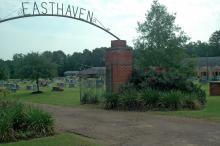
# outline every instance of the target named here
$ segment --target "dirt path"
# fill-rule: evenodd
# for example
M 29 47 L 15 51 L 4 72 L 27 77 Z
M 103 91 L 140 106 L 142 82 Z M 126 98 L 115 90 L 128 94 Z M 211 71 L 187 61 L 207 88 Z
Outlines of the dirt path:
M 70 108 L 54 106 L 44 105 L 40 105 L 41 108 L 46 110 L 52 113 L 55 118 L 57 123 L 59 127 L 66 131 L 71 131 L 94 139 L 99 143 L 104 145 L 113 146 L 220 146 L 220 123 L 215 123 L 207 122 L 199 120 L 194 120 L 181 118 L 161 116 L 154 115 L 146 113 L 124 112 L 120 112 L 108 111 L 97 109 L 92 109 Z

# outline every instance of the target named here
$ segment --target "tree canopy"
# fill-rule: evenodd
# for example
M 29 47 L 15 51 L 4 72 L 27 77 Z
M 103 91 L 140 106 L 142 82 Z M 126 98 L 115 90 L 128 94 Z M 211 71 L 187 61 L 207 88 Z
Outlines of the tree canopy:
M 152 5 L 146 16 L 145 22 L 141 23 L 138 23 L 138 28 L 137 30 L 140 35 L 135 42 L 135 47 L 138 58 L 137 59 L 137 65 L 143 68 L 152 67 L 150 66 L 162 67 L 177 68 L 180 64 L 184 57 L 184 53 L 183 48 L 188 38 L 182 30 L 175 23 L 175 18 L 176 20 L 175 14 L 170 14 L 165 6 L 160 4 L 157 0 L 155 0 Z
M 220 30 L 217 30 L 219 31 L 215 31 L 211 36 L 210 35 L 209 42 L 201 42 L 203 41 L 192 42 L 188 43 L 185 47 L 185 52 L 191 57 L 213 57 L 220 56 Z
M 57 68 L 56 64 L 53 63 L 48 60 L 47 58 L 40 54 L 36 53 L 30 53 L 26 55 L 24 55 L 22 56 L 20 64 L 18 64 L 17 69 L 16 71 L 20 78 L 29 79 L 35 80 L 37 85 L 38 93 L 39 91 L 39 79 L 42 78 L 51 78 L 56 76 L 57 74 Z
M 30 57 L 27 58 L 27 56 L 35 55 L 39 54 L 37 55 L 43 58 L 42 62 L 43 61 L 45 61 L 48 63 L 56 64 L 57 68 L 56 67 L 57 76 L 61 77 L 64 76 L 64 72 L 67 71 L 78 71 L 85 68 L 92 67 L 101 67 L 105 66 L 105 62 L 104 58 L 105 54 L 107 48 L 103 47 L 101 48 L 97 48 L 92 51 L 86 49 L 82 52 L 75 52 L 72 54 L 66 54 L 62 51 L 60 50 L 52 52 L 50 51 L 46 51 L 40 54 L 38 53 L 30 53 L 26 55 L 24 54 L 16 54 L 14 55 L 12 60 L 9 60 L 0 62 L 1 63 L 5 66 L 1 65 L 0 67 L 6 71 L 8 77 L 12 79 L 16 79 L 20 78 L 24 75 L 27 73 L 20 72 L 22 66 L 22 70 L 23 68 L 26 59 L 27 60 L 32 58 Z M 31 57 L 36 57 L 37 56 L 33 56 Z M 3 73 L 3 72 L 4 71 L 0 72 Z M 6 77 L 2 78 L 5 79 L 5 78 Z
M 213 56 L 220 56 L 220 30 L 216 31 L 211 35 L 211 36 L 209 40 L 209 43 L 211 48 L 211 52 Z
M 3 60 L 0 60 L 0 80 L 4 80 L 9 78 L 9 72 L 8 68 Z

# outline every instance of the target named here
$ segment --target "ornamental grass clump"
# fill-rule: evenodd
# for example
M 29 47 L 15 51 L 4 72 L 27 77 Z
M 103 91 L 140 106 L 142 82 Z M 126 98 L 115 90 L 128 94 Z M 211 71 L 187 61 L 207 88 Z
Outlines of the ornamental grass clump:
M 28 125 L 27 130 L 33 134 L 39 137 L 44 136 L 49 136 L 53 134 L 54 132 L 54 121 L 51 116 L 51 115 L 46 112 L 43 111 L 39 109 L 32 109 L 28 111 L 27 116 L 27 123 Z
M 29 107 L 21 103 L 12 101 L 0 100 L 0 143 L 12 142 L 24 139 L 28 139 L 33 138 L 46 136 L 53 135 L 54 133 L 54 121 L 51 115 L 41 110 L 35 108 Z
M 120 93 L 116 94 L 110 94 L 105 96 L 105 100 L 104 105 L 105 105 L 105 109 L 122 110 L 131 111 L 147 111 L 151 110 L 156 111 L 154 110 L 165 111 L 173 111 L 185 109 L 195 110 L 199 110 L 203 108 L 205 103 L 204 98 L 202 99 L 199 97 L 205 97 L 201 89 L 201 92 L 188 92 L 174 89 L 172 90 L 164 90 L 154 89 L 149 87 L 138 89 L 132 88 L 132 86 L 126 86 Z
M 1 110 L 0 113 L 0 142 L 2 142 L 15 141 L 16 139 L 16 134 L 13 128 L 13 115 L 11 111 L 3 110 L 5 111 Z
M 93 90 L 89 90 L 87 91 L 83 94 L 81 99 L 80 100 L 81 104 L 98 104 L 99 102 L 99 96 L 92 91 Z

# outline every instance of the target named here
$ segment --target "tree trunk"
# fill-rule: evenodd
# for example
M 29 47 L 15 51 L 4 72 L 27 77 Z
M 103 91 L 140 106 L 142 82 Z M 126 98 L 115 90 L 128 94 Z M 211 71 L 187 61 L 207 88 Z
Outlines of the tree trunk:
M 39 85 L 39 78 L 36 79 L 37 88 L 37 92 L 40 92 Z

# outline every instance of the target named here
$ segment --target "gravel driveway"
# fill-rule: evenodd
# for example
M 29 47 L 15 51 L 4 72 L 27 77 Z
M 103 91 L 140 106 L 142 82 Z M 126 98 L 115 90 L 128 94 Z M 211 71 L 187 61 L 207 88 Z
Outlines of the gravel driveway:
M 94 139 L 98 143 L 108 146 L 220 146 L 220 123 L 213 123 L 200 120 L 163 116 L 153 115 L 148 113 L 126 112 L 109 111 L 98 109 L 76 108 L 61 107 L 57 106 L 45 105 L 39 105 L 42 109 L 46 110 L 51 113 L 55 117 L 58 129 L 67 131 L 85 136 Z

